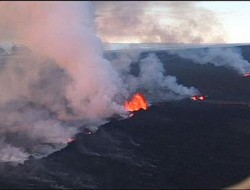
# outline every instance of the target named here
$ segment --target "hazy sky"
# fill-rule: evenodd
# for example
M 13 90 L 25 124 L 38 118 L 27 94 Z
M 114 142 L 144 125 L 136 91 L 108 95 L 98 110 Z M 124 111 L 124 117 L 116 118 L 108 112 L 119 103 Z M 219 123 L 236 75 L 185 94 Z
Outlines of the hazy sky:
M 96 11 L 96 17 L 90 19 L 95 19 L 97 34 L 103 42 L 110 42 L 149 43 L 153 42 L 164 43 L 244 43 L 250 43 L 250 1 L 160 1 L 93 1 Z M 30 25 L 35 23 L 31 22 L 32 16 L 35 12 L 33 6 L 37 6 L 38 12 L 41 8 L 38 2 L 7 1 L 2 1 L 0 4 L 0 41 L 24 41 L 21 36 Z
M 230 43 L 250 43 L 250 2 L 248 1 L 202 1 L 204 2 L 200 2 L 200 6 L 201 6 L 213 11 L 217 16 L 223 25 L 228 35 L 227 42 Z
M 126 2 L 115 1 L 111 2 L 106 1 L 102 2 L 96 2 L 97 24 L 99 37 L 100 36 L 103 41 L 112 42 L 143 42 L 194 43 L 250 43 L 250 2 L 244 1 L 187 1 L 183 2 L 163 1 L 158 2 L 148 1 L 144 2 L 140 1 Z

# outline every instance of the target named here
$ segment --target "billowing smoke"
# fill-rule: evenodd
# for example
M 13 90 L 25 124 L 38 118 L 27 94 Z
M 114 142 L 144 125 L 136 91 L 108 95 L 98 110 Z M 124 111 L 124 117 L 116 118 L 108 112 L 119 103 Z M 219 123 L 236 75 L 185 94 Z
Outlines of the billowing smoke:
M 66 146 L 67 140 L 86 127 L 96 130 L 98 126 L 106 122 L 114 115 L 127 115 L 123 105 L 125 100 L 138 91 L 144 92 L 151 102 L 164 101 L 186 97 L 199 93 L 193 86 L 189 88 L 178 84 L 176 78 L 172 76 L 167 76 L 162 64 L 154 53 L 143 59 L 139 59 L 140 52 L 136 52 L 115 61 L 111 62 L 103 58 L 103 50 L 101 41 L 96 35 L 94 20 L 94 8 L 90 2 L 4 2 L 0 5 L 1 17 L 0 22 L 3 26 L 0 31 L 3 35 L 1 41 L 10 40 L 23 43 L 29 50 L 22 47 L 15 49 L 14 54 L 9 54 L 1 57 L 0 62 L 0 136 L 0 161 L 9 161 L 22 162 L 31 156 L 38 158 L 49 154 Z M 133 71 L 133 66 L 139 67 Z M 139 64 L 133 64 L 138 60 Z
M 97 29 L 98 33 L 105 42 L 130 42 L 153 43 L 157 42 L 164 43 L 220 43 L 224 42 L 226 35 L 222 25 L 213 12 L 201 7 L 198 2 L 164 1 L 157 2 L 143 1 L 144 2 L 136 1 L 117 1 L 115 2 L 111 1 L 95 2 L 97 14 Z
M 1 25 L 2 42 L 6 39 L 24 43 L 31 50 L 23 53 L 21 48 L 13 55 L 6 55 L 5 59 L 1 59 L 0 80 L 1 95 L 0 100 L 0 144 L 1 148 L 0 155 L 0 161 L 11 161 L 22 162 L 31 155 L 35 157 L 45 156 L 57 150 L 66 146 L 67 139 L 76 134 L 82 127 L 91 126 L 95 127 L 103 123 L 114 114 L 121 114 L 125 112 L 123 102 L 126 97 L 126 91 L 122 86 L 118 73 L 114 70 L 109 62 L 102 57 L 102 45 L 100 39 L 96 36 L 94 24 L 94 9 L 90 2 L 4 2 L 0 4 L 1 17 L 0 21 Z
M 140 70 L 138 78 L 137 86 L 141 89 L 145 89 L 146 91 L 149 95 L 150 98 L 151 96 L 152 101 L 163 101 L 181 99 L 187 97 L 188 97 L 199 94 L 199 91 L 193 87 L 189 88 L 177 83 L 177 80 L 175 76 L 167 75 L 166 74 L 165 70 L 162 63 L 161 62 L 157 57 L 155 54 L 149 54 L 149 56 L 141 60 L 140 66 Z
M 221 66 L 229 68 L 234 70 L 240 74 L 243 75 L 249 72 L 250 72 L 250 63 L 246 60 L 242 56 L 240 48 L 234 47 L 213 47 L 209 48 L 197 48 L 181 50 L 173 50 L 169 53 L 176 54 L 182 58 L 188 59 L 193 61 L 194 62 L 200 64 L 212 64 L 215 66 Z
M 178 100 L 195 95 L 201 94 L 198 90 L 193 87 L 186 87 L 178 83 L 176 77 L 168 75 L 162 63 L 159 59 L 156 54 L 152 53 L 148 54 L 144 59 L 140 57 L 142 51 L 138 50 L 124 50 L 119 53 L 118 54 L 117 58 L 111 61 L 114 66 L 121 76 L 124 82 L 127 86 L 127 88 L 130 94 L 133 94 L 138 91 L 143 92 L 151 103 L 166 101 Z

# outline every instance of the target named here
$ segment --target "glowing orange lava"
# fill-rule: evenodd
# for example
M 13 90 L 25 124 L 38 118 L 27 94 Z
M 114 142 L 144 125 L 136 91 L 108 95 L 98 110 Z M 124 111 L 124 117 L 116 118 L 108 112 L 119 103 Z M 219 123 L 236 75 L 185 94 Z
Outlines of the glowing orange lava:
M 199 101 L 197 100 L 203 101 L 207 99 L 207 96 L 201 96 L 195 95 L 197 96 L 192 96 L 191 99 L 195 101 Z
M 246 77 L 250 77 L 250 73 L 245 73 L 244 76 Z
M 137 111 L 141 109 L 145 109 L 144 110 L 148 109 L 149 106 L 147 101 L 143 94 L 138 93 L 133 96 L 133 97 L 130 101 L 126 101 L 124 105 L 125 109 L 126 109 L 131 112 Z
M 71 143 L 77 139 L 74 138 L 68 138 L 66 144 L 67 144 Z

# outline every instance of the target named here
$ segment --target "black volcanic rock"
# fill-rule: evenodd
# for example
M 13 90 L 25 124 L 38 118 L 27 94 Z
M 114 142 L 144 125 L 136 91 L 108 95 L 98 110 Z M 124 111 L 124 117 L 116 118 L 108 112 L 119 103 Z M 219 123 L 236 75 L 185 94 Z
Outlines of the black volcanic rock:
M 250 130 L 246 128 L 245 124 L 250 122 L 249 116 L 250 110 L 247 106 L 221 105 L 206 103 L 197 103 L 190 100 L 183 100 L 183 101 L 167 103 L 150 107 L 148 111 L 139 111 L 132 117 L 126 120 L 114 121 L 103 126 L 95 133 L 90 135 L 80 134 L 77 136 L 77 140 L 64 149 L 40 160 L 27 161 L 24 165 L 20 165 L 7 172 L 11 177 L 15 176 L 15 181 L 14 186 L 22 183 L 25 188 L 41 187 L 46 188 L 64 187 L 69 188 L 173 188 L 181 189 L 184 188 L 221 188 L 233 184 L 246 177 L 250 174 L 250 155 L 247 150 L 250 148 L 250 139 L 249 141 Z
M 250 127 L 250 107 L 246 104 L 236 104 L 240 101 L 249 102 L 250 86 L 250 79 L 242 77 L 230 70 L 222 67 L 215 67 L 211 65 L 198 65 L 168 54 L 162 50 L 156 54 L 166 66 L 168 74 L 175 75 L 182 84 L 197 87 L 200 91 L 208 96 L 208 100 L 203 102 L 196 102 L 189 99 L 152 105 L 149 109 L 136 112 L 133 117 L 123 120 L 114 120 L 102 126 L 94 134 L 78 134 L 75 141 L 71 143 L 65 148 L 46 157 L 38 160 L 32 159 L 16 166 L 1 163 L 0 168 L 0 188 L 24 188 L 28 189 L 49 188 L 62 188 L 125 189 L 137 188 L 144 189 L 158 189 L 162 188 L 181 189 L 217 189 L 229 186 L 242 180 L 250 175 Z M 246 59 L 250 57 L 249 46 L 244 46 L 242 51 Z M 224 103 L 220 103 L 223 99 Z

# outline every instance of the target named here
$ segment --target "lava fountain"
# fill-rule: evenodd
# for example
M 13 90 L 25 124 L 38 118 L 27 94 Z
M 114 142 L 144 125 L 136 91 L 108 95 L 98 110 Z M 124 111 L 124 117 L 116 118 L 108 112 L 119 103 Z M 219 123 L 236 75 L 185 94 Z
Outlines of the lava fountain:
M 130 101 L 126 101 L 124 105 L 125 109 L 131 112 L 137 111 L 141 109 L 145 109 L 144 110 L 148 109 L 149 105 L 147 101 L 147 100 L 143 94 L 137 93 L 136 93 Z

